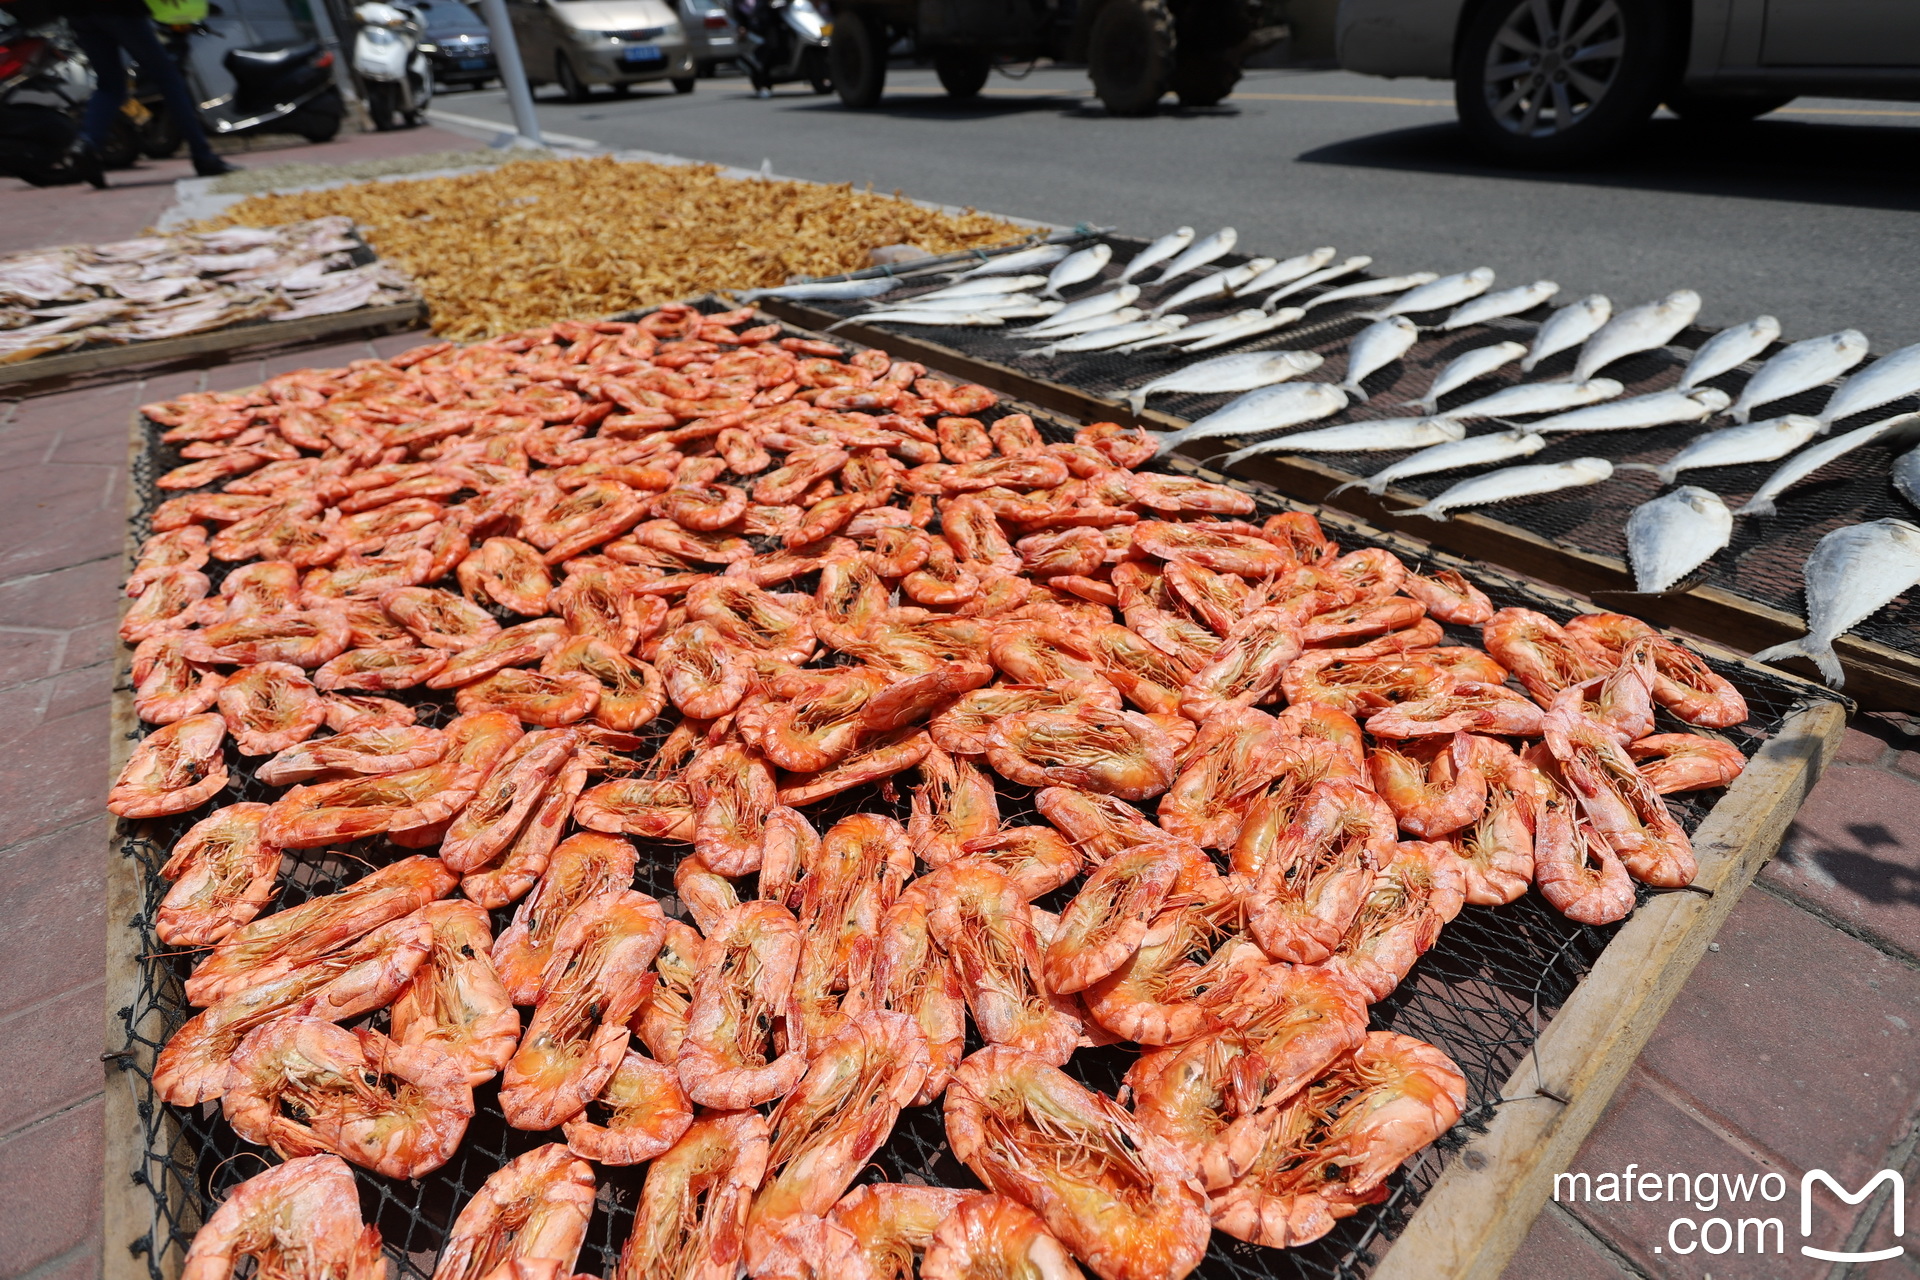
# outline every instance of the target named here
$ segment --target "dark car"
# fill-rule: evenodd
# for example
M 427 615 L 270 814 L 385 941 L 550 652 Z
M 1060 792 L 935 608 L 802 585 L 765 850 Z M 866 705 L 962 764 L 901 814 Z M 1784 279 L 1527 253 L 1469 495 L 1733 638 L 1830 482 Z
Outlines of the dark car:
M 412 6 L 422 14 L 426 25 L 423 49 L 428 53 L 436 85 L 464 84 L 477 88 L 498 76 L 488 27 L 469 6 L 456 0 L 414 0 Z

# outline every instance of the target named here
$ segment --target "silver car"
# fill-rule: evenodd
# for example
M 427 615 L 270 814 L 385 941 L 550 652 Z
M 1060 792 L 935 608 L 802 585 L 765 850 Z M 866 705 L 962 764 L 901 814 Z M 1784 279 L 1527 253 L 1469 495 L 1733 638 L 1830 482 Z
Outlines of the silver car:
M 1750 121 L 1802 94 L 1896 100 L 1920 99 L 1920 0 L 1340 0 L 1335 29 L 1340 66 L 1367 74 L 1453 79 L 1460 123 L 1480 149 L 1508 160 L 1550 163 L 1578 159 L 1616 144 L 1663 103 L 1685 119 L 1709 123 Z
M 681 19 L 692 46 L 694 60 L 700 75 L 711 76 L 718 64 L 734 59 L 740 50 L 735 24 L 730 13 L 718 0 L 679 0 Z
M 668 79 L 679 94 L 694 91 L 697 71 L 684 23 L 669 0 L 509 0 L 508 11 L 530 83 L 557 83 L 569 101 L 587 101 L 594 86 L 607 85 L 622 95 L 631 85 Z

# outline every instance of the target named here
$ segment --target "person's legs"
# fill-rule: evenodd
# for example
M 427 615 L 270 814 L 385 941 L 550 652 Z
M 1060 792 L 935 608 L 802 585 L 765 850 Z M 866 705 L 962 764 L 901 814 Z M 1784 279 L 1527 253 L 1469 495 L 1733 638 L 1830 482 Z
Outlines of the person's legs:
M 184 75 L 160 42 L 151 22 L 135 18 L 115 18 L 115 36 L 121 47 L 159 87 L 168 110 L 179 124 L 190 152 L 196 162 L 214 162 L 215 156 L 200 120 L 198 109 Z
M 126 96 L 126 70 L 111 19 L 96 14 L 80 13 L 69 16 L 69 24 L 95 75 L 96 88 L 88 102 L 81 125 L 81 136 L 96 152 L 104 146 L 114 114 L 120 110 Z

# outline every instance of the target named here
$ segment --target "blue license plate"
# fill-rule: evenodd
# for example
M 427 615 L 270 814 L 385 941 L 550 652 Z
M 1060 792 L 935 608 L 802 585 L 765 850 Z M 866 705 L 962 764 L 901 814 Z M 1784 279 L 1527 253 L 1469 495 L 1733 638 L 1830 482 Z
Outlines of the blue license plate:
M 665 61 L 665 55 L 659 47 L 653 44 L 627 47 L 623 52 L 623 61 L 630 63 L 644 63 Z
M 464 58 L 457 61 L 457 68 L 464 70 L 471 70 L 482 69 L 488 65 L 488 58 Z

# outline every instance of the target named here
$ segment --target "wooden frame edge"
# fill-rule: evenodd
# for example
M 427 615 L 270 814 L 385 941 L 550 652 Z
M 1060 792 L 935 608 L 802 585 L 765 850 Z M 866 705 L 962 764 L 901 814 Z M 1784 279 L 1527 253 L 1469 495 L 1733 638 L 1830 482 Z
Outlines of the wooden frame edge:
M 104 851 L 107 867 L 105 903 L 106 957 L 105 987 L 103 1201 L 102 1280 L 152 1280 L 155 1267 L 165 1280 L 179 1276 L 185 1257 L 176 1251 L 152 1258 L 160 1230 L 150 1164 L 156 1153 L 143 1139 L 149 1122 L 140 1109 L 159 1105 L 141 1096 L 135 1065 L 151 1073 L 152 1051 L 130 1041 L 123 1009 L 138 1007 L 143 988 L 141 940 L 131 922 L 147 910 L 144 881 L 137 861 L 123 852 L 124 823 L 112 820 Z M 109 773 L 102 783 L 111 786 L 133 752 L 139 722 L 133 706 L 130 648 L 117 639 L 109 727 Z M 145 447 L 139 409 L 131 411 L 128 449 L 126 517 L 122 565 L 130 567 L 139 551 L 132 521 L 141 511 L 133 470 Z M 180 1138 L 168 1117 L 162 1110 L 155 1117 L 162 1152 Z M 132 601 L 123 598 L 118 613 L 123 618 Z M 144 1238 L 147 1252 L 135 1252 Z
M 1550 1195 L 1553 1176 L 1564 1170 L 1597 1122 L 1657 1025 L 1762 864 L 1772 856 L 1800 804 L 1838 748 L 1845 721 L 1845 705 L 1832 701 L 1796 712 L 1759 752 L 1693 837 L 1700 868 L 1695 890 L 1662 895 L 1642 906 L 1613 939 L 1502 1090 L 1503 1104 L 1491 1125 L 1454 1157 L 1372 1275 L 1376 1280 L 1498 1280 Z

